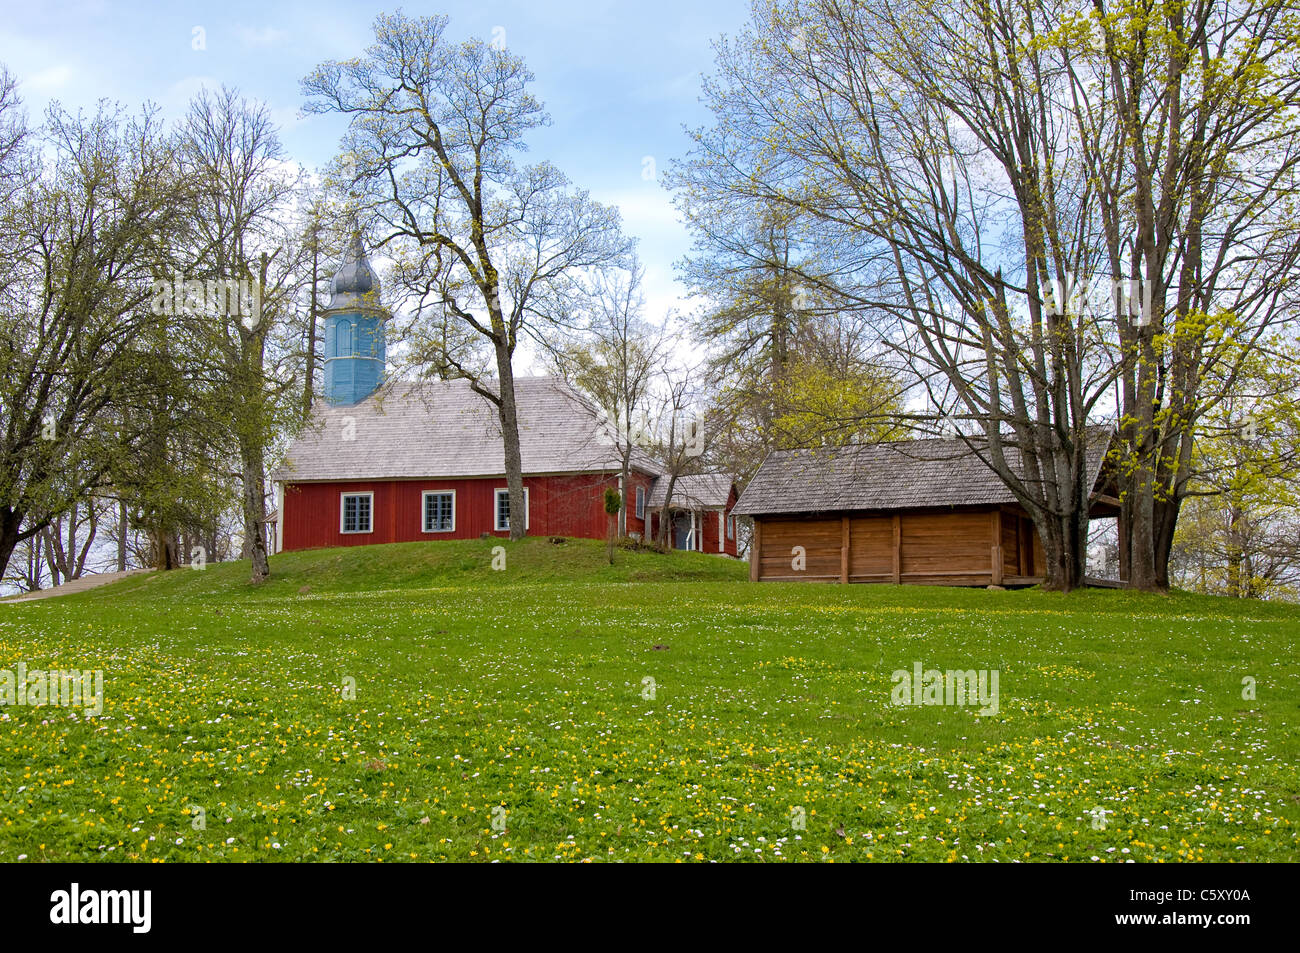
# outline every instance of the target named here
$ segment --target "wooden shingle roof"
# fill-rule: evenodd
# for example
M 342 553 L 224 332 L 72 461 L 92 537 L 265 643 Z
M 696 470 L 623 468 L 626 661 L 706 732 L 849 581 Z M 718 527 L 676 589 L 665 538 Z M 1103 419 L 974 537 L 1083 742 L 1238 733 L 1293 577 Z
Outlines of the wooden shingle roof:
M 499 476 L 505 473 L 503 445 L 497 407 L 472 390 L 465 379 L 389 385 L 357 405 L 330 406 L 321 402 L 314 409 L 310 423 L 291 445 L 284 464 L 272 476 L 272 480 L 288 482 Z M 523 377 L 515 379 L 523 474 L 617 472 L 620 467 L 615 430 L 598 408 L 564 381 L 554 377 Z M 632 468 L 653 476 L 663 468 L 644 452 L 633 449 Z
M 727 506 L 734 479 L 729 475 L 720 472 L 678 476 L 673 487 L 673 505 L 692 508 L 721 508 Z M 664 506 L 669 477 L 661 476 L 653 484 L 647 505 L 654 510 Z
M 841 448 L 779 451 L 769 454 L 738 500 L 733 512 L 743 515 L 767 515 L 852 510 L 880 510 L 1010 504 L 1017 499 L 992 469 L 961 438 L 930 438 L 875 444 L 860 444 Z M 1095 487 L 1112 433 L 1111 427 L 1089 427 L 1088 484 Z M 1015 473 L 1023 473 L 1018 448 L 1006 447 L 1006 460 Z

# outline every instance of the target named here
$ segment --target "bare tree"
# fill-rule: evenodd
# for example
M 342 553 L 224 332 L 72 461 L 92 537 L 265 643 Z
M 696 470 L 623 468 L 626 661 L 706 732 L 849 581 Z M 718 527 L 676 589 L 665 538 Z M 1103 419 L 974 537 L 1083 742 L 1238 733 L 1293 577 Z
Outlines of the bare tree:
M 316 398 L 315 381 L 320 366 L 318 322 L 321 283 L 330 281 L 330 273 L 325 263 L 340 256 L 351 237 L 348 227 L 351 223 L 350 211 L 343 203 L 333 199 L 326 187 L 311 195 L 303 210 L 299 239 L 305 259 L 304 306 L 305 316 L 303 335 L 301 419 L 306 423 Z
M 693 378 L 695 371 L 689 368 L 666 372 L 666 386 L 660 398 L 659 425 L 654 432 L 653 447 L 658 458 L 662 461 L 665 472 L 658 478 L 665 481 L 664 499 L 658 511 L 659 519 L 657 542 L 660 547 L 668 548 L 671 529 L 671 510 L 680 477 L 699 472 L 703 449 L 702 421 L 693 413 L 698 399 Z
M 80 578 L 85 571 L 87 559 L 96 539 L 103 502 L 92 496 L 85 501 L 74 503 L 67 513 L 56 518 L 43 531 L 44 550 L 53 585 Z
M 644 436 L 653 399 L 653 386 L 663 371 L 666 357 L 664 326 L 656 327 L 644 320 L 643 266 L 634 259 L 627 268 L 601 269 L 585 296 L 590 314 L 583 333 L 575 340 L 548 349 L 553 368 L 595 400 L 614 427 L 614 445 L 620 461 L 620 485 L 624 494 L 616 525 L 619 536 L 626 536 L 630 477 L 634 452 L 648 443 Z
M 444 37 L 447 17 L 408 18 L 399 13 L 376 17 L 375 42 L 360 59 L 326 62 L 304 80 L 309 112 L 339 112 L 352 120 L 344 142 L 345 164 L 356 169 L 354 182 L 381 234 L 380 244 L 393 246 L 399 277 L 419 311 L 432 310 L 431 332 L 423 336 L 420 358 L 433 373 L 467 378 L 474 390 L 498 408 L 511 513 L 523 512 L 524 499 L 513 359 L 522 334 L 542 335 L 547 323 L 565 318 L 579 273 L 619 260 L 630 246 L 621 235 L 618 212 L 592 201 L 586 192 L 570 191 L 565 177 L 548 163 L 520 167 L 515 160 L 529 131 L 548 122 L 541 105 L 527 89 L 533 78 L 521 59 L 505 49 L 473 39 L 455 44 Z M 489 349 L 494 378 L 478 360 L 479 350 L 466 346 L 466 329 Z M 519 539 L 527 531 L 521 520 L 511 520 L 511 539 Z

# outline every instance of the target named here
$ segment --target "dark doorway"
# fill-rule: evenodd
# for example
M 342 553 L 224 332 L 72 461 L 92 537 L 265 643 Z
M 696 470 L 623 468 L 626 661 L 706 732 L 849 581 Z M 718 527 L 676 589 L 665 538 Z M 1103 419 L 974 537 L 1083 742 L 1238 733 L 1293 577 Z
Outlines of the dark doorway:
M 690 534 L 692 526 L 691 514 L 682 512 L 676 512 L 673 517 L 673 524 L 674 548 L 681 550 L 691 548 Z

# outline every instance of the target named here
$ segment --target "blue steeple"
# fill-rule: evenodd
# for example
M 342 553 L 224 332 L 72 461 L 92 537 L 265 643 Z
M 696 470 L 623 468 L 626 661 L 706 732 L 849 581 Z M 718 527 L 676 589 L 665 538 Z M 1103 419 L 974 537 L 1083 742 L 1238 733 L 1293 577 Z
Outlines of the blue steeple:
M 331 279 L 331 299 L 323 314 L 324 336 L 324 399 L 332 404 L 355 404 L 365 399 L 379 387 L 384 377 L 386 354 L 384 323 L 389 316 L 379 302 L 379 281 L 363 250 L 359 228 L 353 218 L 352 235 L 339 269 Z

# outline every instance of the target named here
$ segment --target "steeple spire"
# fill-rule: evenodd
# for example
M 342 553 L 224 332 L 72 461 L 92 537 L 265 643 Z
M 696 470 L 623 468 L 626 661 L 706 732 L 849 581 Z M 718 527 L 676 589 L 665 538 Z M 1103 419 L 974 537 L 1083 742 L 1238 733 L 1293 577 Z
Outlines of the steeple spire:
M 384 377 L 386 354 L 384 323 L 388 317 L 379 300 L 380 282 L 365 253 L 360 227 L 355 210 L 350 210 L 347 223 L 351 234 L 338 269 L 331 280 L 331 299 L 324 313 L 326 355 L 324 365 L 324 398 L 333 404 L 355 404 L 366 398 L 378 388 Z
M 379 280 L 364 251 L 359 223 L 355 211 L 349 214 L 350 237 L 344 252 L 340 267 L 331 280 L 331 300 L 328 308 L 377 306 L 380 287 Z

